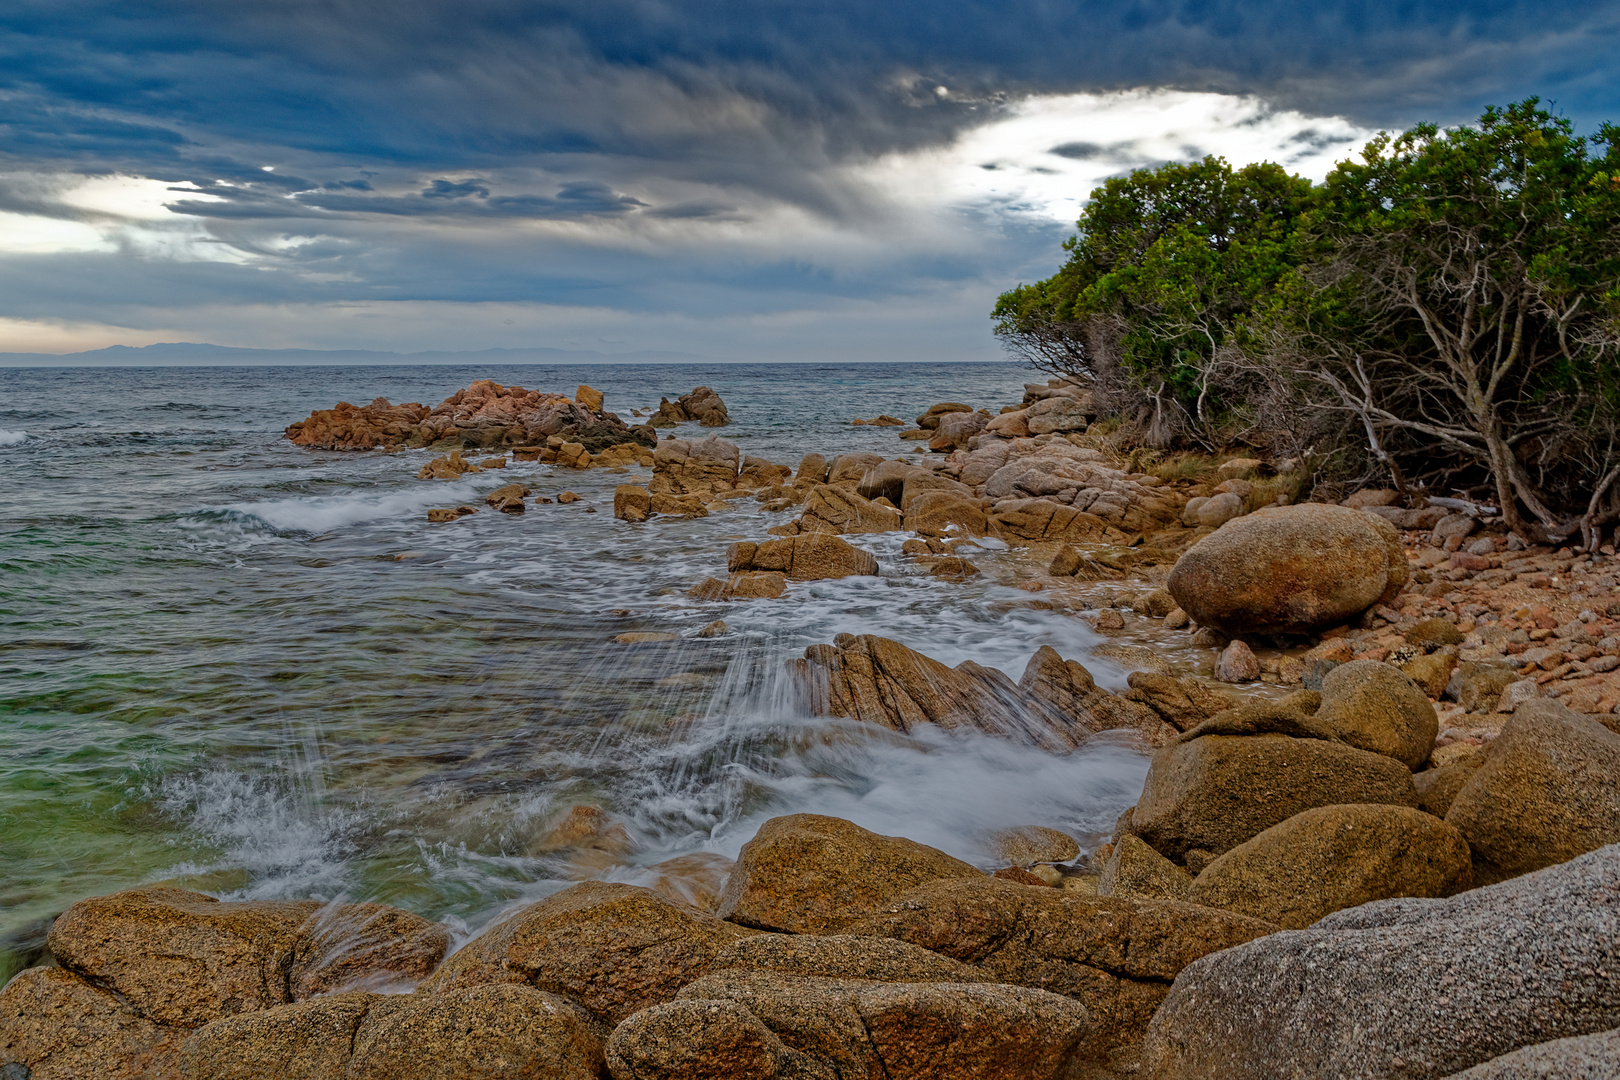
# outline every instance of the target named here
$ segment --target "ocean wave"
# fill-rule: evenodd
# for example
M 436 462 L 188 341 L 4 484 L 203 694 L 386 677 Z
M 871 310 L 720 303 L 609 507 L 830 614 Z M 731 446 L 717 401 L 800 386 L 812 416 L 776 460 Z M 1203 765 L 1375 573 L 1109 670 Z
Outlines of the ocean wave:
M 429 508 L 479 501 L 478 489 L 469 481 L 441 482 L 430 486 L 386 493 L 374 492 L 326 496 L 300 497 L 231 504 L 225 510 L 259 522 L 276 533 L 323 533 L 346 526 L 387 519 L 418 518 Z
M 29 433 L 25 431 L 13 431 L 0 429 L 0 447 L 6 447 L 18 445 L 29 439 Z

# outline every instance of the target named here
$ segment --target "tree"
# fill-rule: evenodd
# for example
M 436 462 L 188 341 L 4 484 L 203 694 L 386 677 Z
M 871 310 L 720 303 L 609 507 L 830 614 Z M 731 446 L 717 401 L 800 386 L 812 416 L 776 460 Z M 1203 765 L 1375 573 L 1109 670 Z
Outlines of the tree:
M 1302 268 L 1270 296 L 1266 347 L 1273 371 L 1292 370 L 1318 389 L 1310 404 L 1358 418 L 1370 451 L 1403 490 L 1470 481 L 1494 496 L 1510 528 L 1532 538 L 1561 540 L 1580 529 L 1591 546 L 1599 526 L 1620 516 L 1612 491 L 1620 472 L 1620 129 L 1606 125 L 1588 142 L 1532 99 L 1503 109 L 1487 109 L 1476 126 L 1443 129 L 1427 124 L 1370 141 L 1360 160 L 1339 164 L 1296 242 Z

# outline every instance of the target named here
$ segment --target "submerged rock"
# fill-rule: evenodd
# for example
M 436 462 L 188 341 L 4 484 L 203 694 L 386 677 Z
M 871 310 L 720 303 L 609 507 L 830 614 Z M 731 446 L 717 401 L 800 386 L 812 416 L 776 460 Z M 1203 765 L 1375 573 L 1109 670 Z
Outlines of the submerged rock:
M 1376 604 L 1389 602 L 1409 580 L 1407 561 L 1397 533 L 1386 521 L 1365 512 L 1331 505 L 1304 504 L 1266 508 L 1229 522 L 1197 543 L 1177 563 L 1167 583 L 1179 606 L 1200 624 L 1234 636 L 1246 634 L 1308 633 L 1347 622 Z

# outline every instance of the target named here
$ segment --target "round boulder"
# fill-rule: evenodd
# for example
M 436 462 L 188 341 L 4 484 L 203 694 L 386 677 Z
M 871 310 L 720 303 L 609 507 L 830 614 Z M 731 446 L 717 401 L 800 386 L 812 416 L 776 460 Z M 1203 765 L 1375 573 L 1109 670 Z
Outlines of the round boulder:
M 1397 759 L 1415 770 L 1428 759 L 1439 730 L 1436 711 L 1424 692 L 1402 671 L 1379 661 L 1359 660 L 1337 666 L 1325 676 L 1321 685 L 1322 703 L 1314 717 L 1343 741 L 1358 748 Z
M 1410 571 L 1397 533 L 1389 523 L 1370 513 L 1332 505 L 1302 504 L 1297 506 L 1269 507 L 1229 521 L 1191 548 L 1176 564 L 1167 586 L 1181 608 L 1200 624 L 1234 636 L 1262 633 L 1308 633 L 1349 621 L 1376 604 L 1389 602 L 1407 581 Z

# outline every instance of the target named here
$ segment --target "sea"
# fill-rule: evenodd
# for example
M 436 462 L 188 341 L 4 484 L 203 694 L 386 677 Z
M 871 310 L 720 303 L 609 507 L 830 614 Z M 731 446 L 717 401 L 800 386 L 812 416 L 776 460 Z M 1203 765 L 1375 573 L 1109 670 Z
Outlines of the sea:
M 706 576 L 724 575 L 726 547 L 792 518 L 746 499 L 706 518 L 626 523 L 612 516 L 612 487 L 650 476 L 517 463 L 450 482 L 416 479 L 429 451 L 345 453 L 300 449 L 283 438 L 284 426 L 341 400 L 436 403 L 477 378 L 570 393 L 588 383 L 624 418 L 703 384 L 722 394 L 734 422 L 718 432 L 749 454 L 794 466 L 806 452 L 910 452 L 894 428 L 851 426 L 852 417 L 913 416 L 942 399 L 991 408 L 1017 402 L 1035 373 L 1020 364 L 825 364 L 42 368 L 0 370 L 0 980 L 36 958 L 48 920 L 77 899 L 146 883 L 172 881 L 227 899 L 306 898 L 384 901 L 447 922 L 464 938 L 501 912 L 589 877 L 645 882 L 654 863 L 697 851 L 733 857 L 765 819 L 797 811 L 837 815 L 883 834 L 906 836 L 989 868 L 996 830 L 1035 823 L 1095 843 L 1139 793 L 1148 761 L 1130 742 L 1103 736 L 1062 757 L 1001 739 L 926 731 L 907 736 L 851 721 L 804 715 L 783 672 L 786 660 L 843 632 L 885 635 L 950 665 L 971 659 L 1017 676 L 1042 644 L 1086 663 L 1105 687 L 1122 688 L 1125 672 L 1091 653 L 1101 640 L 1076 607 L 1031 602 L 1032 560 L 991 540 L 972 555 L 982 573 L 964 584 L 938 580 L 900 554 L 903 533 L 849 537 L 878 556 L 881 576 L 792 584 L 785 598 L 725 603 L 692 599 L 687 591 Z M 612 812 L 630 833 L 629 852 L 585 867 L 542 842 L 561 814 L 583 803 Z M 570 489 L 581 499 L 430 525 L 427 509 L 481 503 L 482 493 L 515 480 L 548 497 Z M 628 630 L 676 633 L 675 641 L 625 646 L 612 639 Z M 693 636 L 719 618 L 725 634 Z

